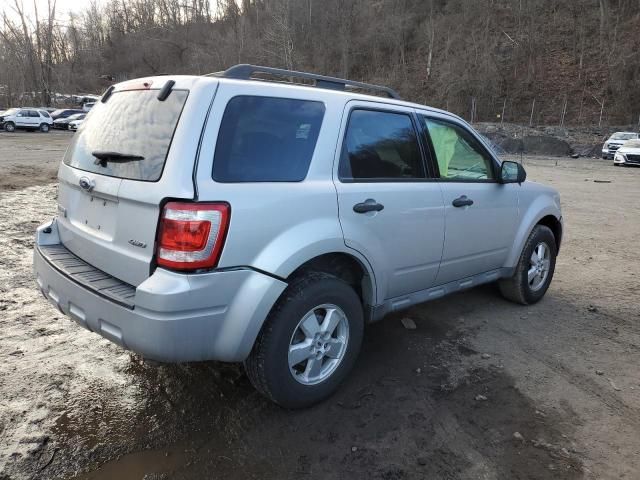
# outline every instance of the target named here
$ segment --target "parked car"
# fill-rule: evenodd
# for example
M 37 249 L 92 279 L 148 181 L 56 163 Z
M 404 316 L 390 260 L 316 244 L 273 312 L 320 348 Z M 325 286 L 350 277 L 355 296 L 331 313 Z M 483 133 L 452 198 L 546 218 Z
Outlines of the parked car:
M 57 129 L 63 129 L 65 130 L 69 129 L 69 125 L 71 121 L 84 119 L 87 115 L 84 113 L 77 113 L 66 117 L 62 117 L 55 119 L 53 123 L 53 127 Z
M 251 382 L 264 395 L 286 408 L 306 407 L 329 396 L 352 369 L 360 348 L 365 324 L 382 319 L 386 314 L 484 283 L 498 281 L 504 297 L 521 304 L 532 304 L 544 297 L 553 276 L 563 228 L 559 196 L 553 188 L 528 181 L 522 164 L 500 160 L 469 124 L 449 112 L 403 101 L 389 88 L 299 72 L 240 65 L 219 74 L 204 76 L 151 77 L 110 86 L 71 142 L 59 170 L 58 217 L 37 228 L 34 266 L 38 287 L 51 302 L 80 325 L 143 357 L 164 362 L 215 360 L 244 363 Z M 305 79 L 316 86 L 258 80 L 255 75 Z M 122 128 L 122 112 L 128 112 L 127 128 Z
M 94 107 L 95 103 L 96 102 L 88 102 L 84 104 L 83 104 L 82 108 L 84 112 L 88 112 Z
M 12 132 L 17 129 L 34 130 L 39 130 L 46 133 L 51 128 L 53 121 L 49 113 L 44 110 L 27 108 L 13 108 L 4 112 L 0 118 L 0 125 L 6 132 Z
M 85 114 L 83 117 L 69 122 L 69 127 L 68 125 L 69 130 L 73 131 L 77 131 L 77 130 L 84 121 L 84 120 L 86 116 Z
M 79 109 L 59 109 L 51 113 L 51 117 L 55 120 L 59 119 L 66 118 L 72 115 L 85 113 L 83 110 Z
M 628 140 L 635 139 L 639 139 L 639 134 L 635 132 L 614 132 L 604 144 L 602 150 L 602 159 L 613 159 L 616 151 Z
M 633 165 L 640 165 L 640 139 L 633 139 L 625 142 L 616 152 L 614 158 L 614 166 Z

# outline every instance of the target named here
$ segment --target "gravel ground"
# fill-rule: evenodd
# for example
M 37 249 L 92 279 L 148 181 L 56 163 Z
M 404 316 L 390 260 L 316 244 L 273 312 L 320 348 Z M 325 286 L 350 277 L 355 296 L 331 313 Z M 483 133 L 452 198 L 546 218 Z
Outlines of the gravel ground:
M 526 308 L 503 301 L 491 284 L 420 306 L 369 327 L 360 360 L 346 384 L 328 402 L 304 411 L 288 412 L 270 404 L 254 392 L 239 366 L 213 363 L 153 366 L 74 324 L 50 306 L 36 289 L 30 272 L 34 227 L 54 214 L 56 188 L 50 178 L 69 138 L 65 133 L 0 135 L 0 328 L 0 479 L 45 479 L 274 478 L 410 478 L 511 479 L 638 478 L 640 470 L 640 309 L 637 298 L 640 264 L 635 250 L 640 234 L 640 169 L 621 169 L 599 160 L 524 158 L 529 177 L 556 186 L 562 194 L 566 232 L 553 283 L 543 302 Z M 410 331 L 403 326 L 403 317 L 413 318 L 418 328 Z

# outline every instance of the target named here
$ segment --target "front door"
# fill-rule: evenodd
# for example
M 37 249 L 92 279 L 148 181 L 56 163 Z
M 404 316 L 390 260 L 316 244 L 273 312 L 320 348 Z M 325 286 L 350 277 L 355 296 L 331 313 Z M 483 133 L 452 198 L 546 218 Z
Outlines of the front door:
M 442 259 L 436 283 L 443 284 L 503 267 L 513 243 L 518 223 L 518 209 L 517 184 L 501 184 L 497 182 L 498 163 L 471 130 L 464 124 L 444 115 L 419 115 L 436 157 L 445 208 L 445 240 Z
M 31 126 L 30 125 L 30 121 L 31 121 L 29 113 L 29 112 L 30 111 L 22 109 L 24 110 L 19 111 L 16 116 L 16 126 L 25 127 Z
M 376 275 L 377 297 L 378 303 L 391 298 L 425 289 L 434 284 L 440 261 L 444 236 L 444 207 L 439 183 L 429 178 L 424 157 L 425 150 L 417 134 L 417 121 L 411 109 L 369 102 L 349 102 L 342 127 L 340 158 L 334 179 L 338 195 L 339 213 L 346 245 L 358 251 L 368 259 Z

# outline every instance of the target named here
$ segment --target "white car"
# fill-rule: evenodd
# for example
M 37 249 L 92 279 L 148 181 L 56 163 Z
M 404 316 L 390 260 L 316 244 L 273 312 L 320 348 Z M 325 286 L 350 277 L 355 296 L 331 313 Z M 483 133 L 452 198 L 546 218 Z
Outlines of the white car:
M 625 142 L 616 152 L 614 158 L 614 166 L 629 165 L 640 165 L 640 139 L 633 139 Z
M 633 139 L 639 139 L 639 134 L 635 132 L 616 132 L 603 144 L 602 155 L 602 159 L 613 159 L 617 150 L 627 141 Z
M 68 129 L 72 131 L 77 131 L 80 126 L 84 121 L 86 115 L 82 115 L 82 118 L 76 119 L 77 120 L 72 120 L 68 125 Z
M 12 132 L 17 129 L 34 130 L 39 130 L 45 133 L 49 131 L 53 124 L 53 120 L 47 111 L 42 109 L 28 108 L 13 108 L 4 112 L 0 118 L 0 125 L 8 132 Z

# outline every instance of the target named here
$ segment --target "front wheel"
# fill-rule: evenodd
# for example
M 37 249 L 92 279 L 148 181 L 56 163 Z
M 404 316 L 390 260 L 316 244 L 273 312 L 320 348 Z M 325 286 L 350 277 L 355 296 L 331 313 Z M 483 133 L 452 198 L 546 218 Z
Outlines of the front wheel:
M 5 131 L 10 132 L 14 132 L 15 130 L 15 124 L 12 122 L 6 122 L 4 126 Z
M 525 305 L 536 303 L 544 296 L 551 282 L 555 269 L 557 247 L 554 234 L 548 227 L 541 225 L 536 225 L 532 231 L 524 247 L 514 275 L 510 278 L 499 281 L 500 292 L 508 300 Z
M 286 408 L 301 408 L 310 406 L 326 398 L 333 393 L 351 370 L 357 358 L 362 340 L 364 323 L 361 302 L 353 288 L 339 278 L 323 273 L 313 272 L 292 282 L 279 299 L 267 319 L 249 357 L 245 362 L 245 370 L 254 387 L 269 399 Z
M 48 133 L 50 128 L 49 129 L 49 125 L 45 123 L 42 123 L 39 128 L 40 131 L 44 133 Z

